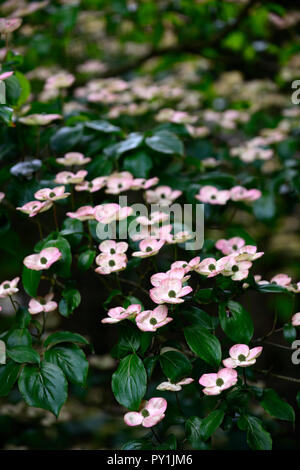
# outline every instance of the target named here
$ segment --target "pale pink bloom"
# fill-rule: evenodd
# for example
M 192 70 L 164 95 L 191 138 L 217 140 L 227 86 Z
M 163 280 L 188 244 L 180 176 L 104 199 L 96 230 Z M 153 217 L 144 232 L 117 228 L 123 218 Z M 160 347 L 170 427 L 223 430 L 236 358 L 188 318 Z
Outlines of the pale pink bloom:
M 251 202 L 256 200 L 260 198 L 262 194 L 260 190 L 256 189 L 251 189 L 249 190 L 241 186 L 236 186 L 230 189 L 230 198 L 234 201 L 238 201 Z
M 81 170 L 76 173 L 73 173 L 68 171 L 64 171 L 57 174 L 55 179 L 54 181 L 59 184 L 77 184 L 82 183 L 88 172 L 85 170 Z
M 144 258 L 156 255 L 164 244 L 164 240 L 157 240 L 153 238 L 149 237 L 141 241 L 139 245 L 140 251 L 134 252 L 133 252 L 131 256 Z
M 51 189 L 49 188 L 45 188 L 38 191 L 34 195 L 36 199 L 44 201 L 54 201 L 63 199 L 67 198 L 70 194 L 65 192 L 65 187 L 63 186 L 58 186 Z
M 131 215 L 133 211 L 131 207 L 122 207 L 118 204 L 114 203 L 109 203 L 107 204 L 99 205 L 95 207 L 95 217 L 97 221 L 103 224 L 108 224 L 114 221 L 118 220 L 122 220 L 126 218 Z
M 98 177 L 90 181 L 84 181 L 78 185 L 75 186 L 75 190 L 78 191 L 87 191 L 91 193 L 98 191 L 104 187 L 106 183 L 106 177 Z
M 168 317 L 168 309 L 165 305 L 161 305 L 152 310 L 147 310 L 142 312 L 137 315 L 136 319 L 136 323 L 139 329 L 143 331 L 148 331 L 155 332 L 158 328 L 162 327 L 173 320 L 171 317 Z
M 218 160 L 213 157 L 209 157 L 202 160 L 201 161 L 201 162 L 205 168 L 214 168 L 220 165 L 221 165 L 221 161 Z
M 279 274 L 278 274 L 273 277 L 272 278 L 270 282 L 273 283 L 274 283 L 280 286 L 285 287 L 289 286 L 292 280 L 287 274 L 281 274 L 283 273 Z
M 299 283 L 289 286 L 287 286 L 287 290 L 288 290 L 295 293 L 299 293 L 300 291 L 300 282 L 297 282 Z
M 107 323 L 112 324 L 117 323 L 123 320 L 135 318 L 141 311 L 141 305 L 137 304 L 132 304 L 126 309 L 122 307 L 117 307 L 109 309 L 108 313 L 108 317 L 105 318 L 100 321 L 103 323 Z
M 260 275 L 254 275 L 254 279 L 256 283 L 260 285 L 268 284 L 270 283 L 266 280 L 262 280 L 262 276 Z
M 132 190 L 147 189 L 157 184 L 159 180 L 157 177 L 154 177 L 149 179 L 141 178 L 137 178 L 133 180 L 130 189 Z
M 144 226 L 149 226 L 163 222 L 169 219 L 169 214 L 168 214 L 164 212 L 157 211 L 155 211 L 151 213 L 149 217 L 143 216 L 138 216 L 135 221 Z
M 175 261 L 171 266 L 171 270 L 175 269 L 176 268 L 183 268 L 185 271 L 186 274 L 192 270 L 196 270 L 200 262 L 200 257 L 195 257 L 188 262 L 186 261 Z
M 203 203 L 208 203 L 216 205 L 223 205 L 227 203 L 227 202 L 230 198 L 230 191 L 226 190 L 218 190 L 216 187 L 207 185 L 208 186 L 203 186 L 200 190 L 198 195 L 195 196 L 195 198 Z
M 113 240 L 104 240 L 99 246 L 99 250 L 104 253 L 109 254 L 122 254 L 126 252 L 128 248 L 128 244 L 125 242 L 117 242 Z
M 33 217 L 40 213 L 44 212 L 48 210 L 52 207 L 53 203 L 50 201 L 41 202 L 39 201 L 32 201 L 25 204 L 21 207 L 17 207 L 16 210 L 18 210 L 28 215 L 30 216 L 28 217 Z
M 246 245 L 241 248 L 235 254 L 235 259 L 238 261 L 253 261 L 263 256 L 264 252 L 257 252 L 257 247 L 253 245 Z
M 182 232 L 177 232 L 177 233 L 173 235 L 172 241 L 171 241 L 168 243 L 174 244 L 178 243 L 182 243 L 186 242 L 186 241 L 194 238 L 194 235 L 187 231 L 180 231 Z
M 292 317 L 292 320 L 291 321 L 293 326 L 300 326 L 300 312 L 295 313 Z
M 125 269 L 127 264 L 127 256 L 124 254 L 113 254 L 101 253 L 96 257 L 95 262 L 99 267 L 95 269 L 96 273 L 105 275 L 109 274 L 113 272 L 117 272 Z
M 231 279 L 235 281 L 239 281 L 248 277 L 249 273 L 249 270 L 253 264 L 249 261 L 238 261 L 233 253 L 232 254 L 218 260 L 219 266 L 221 270 L 222 275 L 226 276 L 231 277 Z
M 124 419 L 125 423 L 129 426 L 136 426 L 141 425 L 147 428 L 153 427 L 165 417 L 165 413 L 167 406 L 167 402 L 164 398 L 156 397 L 149 400 L 150 401 L 146 401 L 142 408 L 139 412 L 129 412 L 125 414 Z
M 29 115 L 22 117 L 20 117 L 19 120 L 22 123 L 26 125 L 30 125 L 35 126 L 33 125 L 42 126 L 47 125 L 56 120 L 61 119 L 62 119 L 62 116 L 57 114 L 31 114 L 33 115 Z
M 17 287 L 17 285 L 20 279 L 18 276 L 11 281 L 5 280 L 7 281 L 2 282 L 0 286 L 0 298 L 4 298 L 8 296 L 11 296 L 19 291 L 19 290 Z
M 155 287 L 159 287 L 162 281 L 168 279 L 176 279 L 181 281 L 182 283 L 187 281 L 190 277 L 191 276 L 186 276 L 186 272 L 184 268 L 183 267 L 179 267 L 177 268 L 173 268 L 168 271 L 165 273 L 163 272 L 152 275 L 150 280 L 151 284 Z
M 150 291 L 150 296 L 153 301 L 158 304 L 169 303 L 175 304 L 184 302 L 184 299 L 181 298 L 189 294 L 193 289 L 189 286 L 183 287 L 181 281 L 177 279 L 164 279 L 160 284 L 160 286 L 152 288 Z
M 105 192 L 111 194 L 118 194 L 124 191 L 126 191 L 130 189 L 134 181 L 132 174 L 128 172 L 123 172 L 119 173 L 115 173 L 111 175 L 107 178 L 107 182 L 106 184 L 107 188 Z
M 62 71 L 48 78 L 45 85 L 45 89 L 56 89 L 67 88 L 71 86 L 74 83 L 75 79 L 74 75 L 64 71 Z
M 222 268 L 221 263 L 215 259 L 213 258 L 205 258 L 195 267 L 195 271 L 200 274 L 205 276 L 212 277 L 216 276 L 217 275 L 221 272 Z
M 5 197 L 5 193 L 4 192 L 0 192 L 0 204 L 2 202 Z
M 181 196 L 182 192 L 183 191 L 177 190 L 172 190 L 172 188 L 168 186 L 160 186 L 153 190 L 149 190 L 145 192 L 145 198 L 147 203 L 152 204 L 156 204 L 164 206 L 168 206 L 172 204 L 174 200 Z
M 5 80 L 11 76 L 12 76 L 14 72 L 12 71 L 7 71 L 9 72 L 5 72 L 1 74 L 0 75 L 0 80 Z
M 22 23 L 22 19 L 20 18 L 0 18 L 0 35 L 2 34 L 6 35 L 14 31 L 20 27 Z
M 199 380 L 200 385 L 204 386 L 203 393 L 206 395 L 219 395 L 222 391 L 227 389 L 233 386 L 237 383 L 238 377 L 236 370 L 229 368 L 224 368 L 215 373 L 203 374 Z
M 185 378 L 176 383 L 173 383 L 169 381 L 171 380 L 163 382 L 156 387 L 157 390 L 164 391 L 169 391 L 176 392 L 182 390 L 182 386 L 190 384 L 195 380 L 192 378 Z
M 43 297 L 32 298 L 29 303 L 29 307 L 28 310 L 30 314 L 37 314 L 43 312 L 49 312 L 53 311 L 57 309 L 57 304 L 56 302 L 52 300 L 54 296 L 54 293 L 50 293 Z
M 38 271 L 50 268 L 52 264 L 59 260 L 62 256 L 62 254 L 58 248 L 54 247 L 50 247 L 42 250 L 40 253 L 27 256 L 23 261 L 24 265 L 29 269 L 33 270 Z
M 236 344 L 230 348 L 229 353 L 230 357 L 224 360 L 223 361 L 224 366 L 228 368 L 245 367 L 251 366 L 256 363 L 256 359 L 261 355 L 263 348 L 261 347 L 257 347 L 250 349 L 247 345 L 243 344 Z
M 63 158 L 56 158 L 56 162 L 64 166 L 71 166 L 76 165 L 80 166 L 89 163 L 92 159 L 88 157 L 85 157 L 82 153 L 78 152 L 69 152 L 65 154 Z
M 83 206 L 79 208 L 78 208 L 76 212 L 67 212 L 66 214 L 68 217 L 76 219 L 82 221 L 95 219 L 95 218 L 94 214 L 95 210 L 92 206 Z
M 172 240 L 172 235 L 171 233 L 172 229 L 172 225 L 168 224 L 170 225 L 163 225 L 162 227 L 158 227 L 154 225 L 147 225 L 149 226 L 144 225 L 140 225 L 138 230 L 134 233 L 130 233 L 130 237 L 131 237 L 133 241 L 137 241 L 142 240 L 149 237 L 161 240 L 163 240 L 169 244 Z
M 228 255 L 237 251 L 245 245 L 245 240 L 240 237 L 234 237 L 227 240 L 225 239 L 221 239 L 217 241 L 215 245 L 217 249 L 221 251 L 224 255 Z

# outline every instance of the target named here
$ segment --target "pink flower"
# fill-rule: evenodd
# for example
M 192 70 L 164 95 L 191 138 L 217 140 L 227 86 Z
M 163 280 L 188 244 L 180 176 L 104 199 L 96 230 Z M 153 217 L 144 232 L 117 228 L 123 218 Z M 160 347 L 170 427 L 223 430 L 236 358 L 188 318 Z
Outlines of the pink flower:
M 230 191 L 226 190 L 218 190 L 216 187 L 207 185 L 208 186 L 203 186 L 200 190 L 198 195 L 194 197 L 203 203 L 207 203 L 217 205 L 223 205 L 227 203 L 227 202 L 230 198 Z
M 58 248 L 54 247 L 44 248 L 39 254 L 34 254 L 26 257 L 23 262 L 25 266 L 29 269 L 33 270 L 38 271 L 50 268 L 52 264 L 59 260 L 62 256 L 62 254 Z
M 154 177 L 149 179 L 139 178 L 134 179 L 131 185 L 130 189 L 132 190 L 147 189 L 157 184 L 159 180 L 157 177 Z
M 195 270 L 198 266 L 200 262 L 200 257 L 195 257 L 188 262 L 186 261 L 175 261 L 171 266 L 171 270 L 175 269 L 176 268 L 183 268 L 185 271 L 186 274 L 192 270 Z
M 87 191 L 91 193 L 98 191 L 104 187 L 106 183 L 106 177 L 98 177 L 90 181 L 84 181 L 78 185 L 75 186 L 75 190 L 78 191 Z
M 17 285 L 20 279 L 18 276 L 11 281 L 5 280 L 7 281 L 2 282 L 0 286 L 0 298 L 4 298 L 10 296 L 11 296 L 19 291 L 19 290 L 17 287 Z
M 182 231 L 174 234 L 172 239 L 173 240 L 168 243 L 174 244 L 179 243 L 185 243 L 186 241 L 194 238 L 194 235 L 187 231 Z
M 101 254 L 97 256 L 95 260 L 97 265 L 100 266 L 94 270 L 96 271 L 94 272 L 105 275 L 109 274 L 113 272 L 117 272 L 125 269 L 127 264 L 127 256 L 124 254 L 113 254 L 101 253 Z
M 236 344 L 230 348 L 229 353 L 230 357 L 224 360 L 223 361 L 224 366 L 228 368 L 245 367 L 251 366 L 256 363 L 256 358 L 259 357 L 262 352 L 263 348 L 261 347 L 257 347 L 250 349 L 247 345 L 243 344 Z
M 149 217 L 143 216 L 138 216 L 135 221 L 142 225 L 147 226 L 151 226 L 167 220 L 169 219 L 169 214 L 163 212 L 157 211 L 153 212 L 152 212 Z
M 164 391 L 169 391 L 176 392 L 182 390 L 182 386 L 187 385 L 193 382 L 195 380 L 192 378 L 185 378 L 187 379 L 182 379 L 182 380 L 176 383 L 171 383 L 173 382 L 167 381 L 163 382 L 156 387 L 157 390 Z
M 248 277 L 249 273 L 249 270 L 253 264 L 249 261 L 238 261 L 234 254 L 222 258 L 218 261 L 220 268 L 221 266 L 221 271 L 222 275 L 226 276 L 231 277 L 231 279 L 235 281 L 239 281 Z
M 82 221 L 95 219 L 95 210 L 93 207 L 89 206 L 83 206 L 79 208 L 78 208 L 76 212 L 67 212 L 66 214 L 68 217 L 76 219 Z
M 253 261 L 263 256 L 264 252 L 257 252 L 257 247 L 253 245 L 246 245 L 239 249 L 235 255 L 235 259 L 239 261 Z
M 56 89 L 67 88 L 71 86 L 74 82 L 75 81 L 75 77 L 71 74 L 67 72 L 63 71 L 59 72 L 54 75 L 53 75 L 47 79 L 45 86 L 46 89 Z
M 12 71 L 7 71 L 9 72 L 5 72 L 1 74 L 0 75 L 0 80 L 4 80 L 8 78 L 13 75 L 14 72 Z
M 116 242 L 112 240 L 104 240 L 99 246 L 99 250 L 104 253 L 109 254 L 122 254 L 126 252 L 128 248 L 128 244 L 125 242 Z
M 124 419 L 125 423 L 129 426 L 136 426 L 141 425 L 144 427 L 149 428 L 156 425 L 159 422 L 165 417 L 165 411 L 167 407 L 167 402 L 164 398 L 156 397 L 146 402 L 145 404 L 139 412 L 129 412 L 125 414 Z
M 222 268 L 220 261 L 216 261 L 216 259 L 212 258 L 205 258 L 194 268 L 196 272 L 202 275 L 210 277 L 213 277 L 217 275 L 221 272 Z
M 39 126 L 45 126 L 56 120 L 61 119 L 63 117 L 57 114 L 31 114 L 33 115 L 29 115 L 22 117 L 19 118 L 19 122 L 20 122 L 26 125 Z
M 200 377 L 199 381 L 200 385 L 204 386 L 203 393 L 206 395 L 219 395 L 222 391 L 227 389 L 233 386 L 237 383 L 238 376 L 236 370 L 229 368 L 222 368 L 218 373 L 214 373 L 204 374 Z
M 39 200 L 46 201 L 54 201 L 63 199 L 67 198 L 70 194 L 65 192 L 65 186 L 58 186 L 51 189 L 49 188 L 45 188 L 40 190 L 35 193 L 35 198 Z
M 159 186 L 154 190 L 150 190 L 146 191 L 145 196 L 146 202 L 150 204 L 156 204 L 164 206 L 168 206 L 172 204 L 174 200 L 181 196 L 182 192 L 183 191 L 177 190 L 172 190 L 172 188 L 168 186 Z
M 29 217 L 33 217 L 40 213 L 44 212 L 48 210 L 52 207 L 53 203 L 50 201 L 41 202 L 39 201 L 32 201 L 25 204 L 21 207 L 17 207 L 16 209 L 24 213 L 29 215 Z
M 118 194 L 124 191 L 126 191 L 130 189 L 133 183 L 133 177 L 131 173 L 127 172 L 122 172 L 120 173 L 115 173 L 111 175 L 107 178 L 107 185 L 106 183 L 107 188 L 105 192 L 109 194 Z
M 0 18 L 0 35 L 2 34 L 6 35 L 14 31 L 20 27 L 22 23 L 22 19 L 20 18 Z
M 272 278 L 270 282 L 273 283 L 274 283 L 280 286 L 285 287 L 289 286 L 292 280 L 287 274 L 283 274 L 281 273 L 279 274 L 278 274 L 273 277 Z
M 88 172 L 85 170 L 81 170 L 76 173 L 73 173 L 68 171 L 64 171 L 57 174 L 55 179 L 54 181 L 59 184 L 78 184 L 82 182 L 86 176 Z
M 191 276 L 186 276 L 186 272 L 184 268 L 173 268 L 165 273 L 163 273 L 163 272 L 152 275 L 150 280 L 152 285 L 155 287 L 161 286 L 160 285 L 163 280 L 170 279 L 176 279 L 181 281 L 182 283 L 187 281 L 190 277 Z
M 112 324 L 117 323 L 123 320 L 135 318 L 141 311 L 141 305 L 137 304 L 132 304 L 126 309 L 122 307 L 118 307 L 112 308 L 108 311 L 108 317 L 101 320 L 102 323 L 107 323 Z
M 163 240 L 168 243 L 172 241 L 172 237 L 173 238 L 171 233 L 172 229 L 172 225 L 163 225 L 162 227 L 158 227 L 154 225 L 140 225 L 139 230 L 130 233 L 130 236 L 133 241 L 137 241 L 142 240 L 149 237 L 161 240 Z
M 237 251 L 245 245 L 245 240 L 240 237 L 234 237 L 227 240 L 225 239 L 221 239 L 217 241 L 215 245 L 217 249 L 221 251 L 224 255 L 228 255 Z
M 251 189 L 249 190 L 241 186 L 236 186 L 230 189 L 230 198 L 234 201 L 238 201 L 251 202 L 256 200 L 260 198 L 262 194 L 260 190 L 256 189 Z
M 0 204 L 2 202 L 5 197 L 5 193 L 4 192 L 0 192 Z
M 172 318 L 167 316 L 168 314 L 168 309 L 165 305 L 161 305 L 156 307 L 153 311 L 149 310 L 144 311 L 138 314 L 136 318 L 136 323 L 139 329 L 143 331 L 149 331 L 153 332 L 173 320 Z
M 292 317 L 292 325 L 295 326 L 300 326 L 300 312 L 295 313 Z
M 158 304 L 168 303 L 175 304 L 184 302 L 184 299 L 181 298 L 189 294 L 193 289 L 189 286 L 182 287 L 182 281 L 175 279 L 164 279 L 160 284 L 160 286 L 152 288 L 150 291 L 150 296 L 153 301 Z
M 29 307 L 28 310 L 30 314 L 37 314 L 43 312 L 49 312 L 53 311 L 57 309 L 57 303 L 54 301 L 52 301 L 54 294 L 50 293 L 43 297 L 32 298 L 29 303 Z
M 165 244 L 164 240 L 157 240 L 150 237 L 141 241 L 139 245 L 140 251 L 134 252 L 133 252 L 131 256 L 144 258 L 152 256 L 157 254 L 162 246 Z
M 99 205 L 95 207 L 95 217 L 97 221 L 103 224 L 108 224 L 114 221 L 118 220 L 122 220 L 126 218 L 131 215 L 133 211 L 131 207 L 122 207 L 118 204 L 114 203 L 109 203 L 107 204 Z
M 65 154 L 63 158 L 56 158 L 56 162 L 64 166 L 83 165 L 88 163 L 92 160 L 90 159 L 92 158 L 86 157 L 81 153 L 77 152 L 69 152 Z

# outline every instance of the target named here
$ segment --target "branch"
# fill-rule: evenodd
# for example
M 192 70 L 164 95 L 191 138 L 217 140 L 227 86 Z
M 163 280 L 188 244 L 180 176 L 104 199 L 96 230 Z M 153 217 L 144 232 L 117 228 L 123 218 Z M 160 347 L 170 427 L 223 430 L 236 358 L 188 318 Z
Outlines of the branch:
M 266 370 L 261 370 L 255 369 L 254 368 L 255 372 L 265 375 L 269 375 L 274 377 L 277 378 L 287 381 L 295 383 L 300 383 L 300 379 L 298 379 L 293 377 L 281 375 L 276 373 L 270 372 Z

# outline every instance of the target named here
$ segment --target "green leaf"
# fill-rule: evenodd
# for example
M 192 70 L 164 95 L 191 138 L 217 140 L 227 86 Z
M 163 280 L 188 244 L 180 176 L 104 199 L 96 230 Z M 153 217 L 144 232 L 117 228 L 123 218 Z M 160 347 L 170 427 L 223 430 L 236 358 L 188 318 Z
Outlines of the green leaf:
M 249 314 L 242 306 L 242 305 L 234 301 L 228 301 L 227 304 L 223 304 L 219 305 L 219 313 L 220 323 L 222 328 L 225 333 L 230 339 L 236 343 L 244 343 L 248 344 L 252 337 L 253 336 L 254 328 L 252 320 Z
M 136 440 L 131 440 L 127 442 L 123 445 L 121 450 L 151 450 L 153 447 L 151 442 L 146 440 L 147 439 L 134 439 Z
M 162 130 L 157 132 L 151 136 L 145 139 L 145 143 L 152 149 L 158 152 L 166 154 L 184 155 L 184 148 L 183 144 L 179 138 L 175 134 L 171 132 L 166 130 Z
M 29 81 L 26 77 L 25 75 L 18 71 L 15 71 L 14 75 L 17 79 L 19 83 L 21 90 L 16 105 L 19 107 L 23 105 L 27 100 L 29 97 L 31 90 L 30 82 Z
M 29 332 L 26 328 L 16 328 L 11 330 L 10 330 L 6 336 L 5 340 L 8 348 L 12 348 L 18 346 L 31 346 L 32 342 L 32 340 L 31 336 Z
M 18 381 L 19 389 L 26 403 L 30 406 L 44 409 L 52 412 L 57 418 L 61 408 L 67 398 L 67 381 L 61 369 L 57 365 L 43 361 L 40 367 L 26 365 L 22 371 Z
M 134 149 L 140 146 L 143 140 L 143 134 L 136 132 L 131 132 L 126 139 L 121 142 L 108 147 L 104 149 L 104 151 L 105 155 L 112 156 L 119 156 L 126 152 Z
M 286 341 L 291 344 L 297 337 L 297 333 L 296 329 L 293 325 L 289 323 L 290 324 L 285 324 L 283 328 L 283 334 Z
M 3 122 L 7 125 L 11 125 L 12 123 L 13 109 L 5 105 L 0 104 L 0 123 L 1 121 Z
M 29 269 L 25 266 L 23 266 L 22 277 L 22 283 L 25 290 L 28 295 L 32 297 L 36 297 L 41 276 L 41 271 L 37 271 Z
M 132 173 L 134 177 L 141 178 L 145 178 L 149 176 L 149 172 L 153 165 L 151 157 L 144 151 L 140 151 L 132 155 L 125 157 L 123 163 L 123 169 Z
M 200 431 L 202 421 L 203 420 L 196 416 L 192 416 L 186 421 L 185 428 L 186 436 L 193 449 L 200 450 L 204 450 L 209 449 L 209 445 L 203 441 Z
M 79 306 L 81 301 L 81 297 L 80 292 L 76 289 L 71 288 L 67 288 L 62 291 L 62 295 L 63 299 L 60 300 L 59 305 L 59 312 L 65 317 L 67 317 L 72 314 L 75 309 Z
M 112 390 L 117 401 L 122 405 L 131 410 L 138 410 L 140 403 L 146 392 L 147 382 L 147 376 L 145 368 L 140 358 L 135 354 L 131 354 L 122 359 L 117 370 L 112 377 Z
M 172 381 L 172 382 L 176 382 L 183 378 L 187 377 L 191 374 L 192 366 L 190 362 L 185 355 L 178 351 L 169 350 L 160 355 L 159 359 L 161 367 L 166 377 Z
M 119 338 L 118 342 L 113 349 L 111 353 L 113 357 L 118 358 L 118 359 L 125 356 L 129 353 L 135 353 L 139 349 L 141 342 L 141 333 L 134 325 L 129 322 L 122 322 L 119 327 Z
M 263 393 L 263 398 L 260 403 L 267 413 L 276 418 L 289 421 L 295 421 L 295 413 L 291 405 L 290 405 L 277 394 L 277 392 L 272 389 L 266 389 Z
M 28 327 L 28 326 L 32 320 L 32 317 L 26 308 L 22 307 L 20 307 L 16 314 L 15 323 L 20 329 L 24 328 Z
M 250 448 L 254 450 L 272 450 L 272 439 L 270 435 L 263 427 L 260 420 L 258 418 L 248 415 L 244 415 L 238 420 L 238 425 L 241 430 L 247 431 L 247 441 Z
M 222 410 L 216 410 L 211 412 L 208 416 L 203 419 L 200 426 L 200 433 L 201 437 L 205 442 L 220 426 L 224 418 L 224 411 Z
M 268 283 L 270 284 L 265 284 L 257 285 L 257 290 L 263 293 L 287 293 L 287 289 L 283 287 L 276 284 Z
M 79 124 L 73 127 L 62 127 L 52 136 L 50 141 L 52 149 L 58 154 L 63 154 L 73 149 L 79 143 L 82 138 L 83 132 L 83 124 Z
M 201 309 L 197 307 L 191 306 L 193 307 L 190 306 L 188 310 L 184 310 L 182 313 L 183 317 L 187 320 L 188 326 L 194 326 L 198 325 L 206 329 L 213 330 L 215 329 L 218 324 L 218 318 L 214 317 L 211 316 Z
M 38 353 L 32 348 L 28 346 L 16 346 L 11 349 L 7 349 L 7 355 L 13 360 L 18 363 L 35 363 L 39 364 L 40 362 L 40 357 Z
M 45 352 L 45 360 L 60 367 L 69 381 L 73 383 L 78 385 L 85 386 L 88 372 L 89 365 L 84 353 L 76 344 L 70 344 L 66 346 L 56 346 L 50 349 Z
M 113 289 L 110 293 L 107 299 L 103 302 L 103 307 L 107 309 L 112 299 L 117 296 L 122 296 L 122 292 L 121 291 L 117 289 Z
M 221 350 L 221 346 L 219 340 L 206 329 L 199 326 L 193 327 L 188 327 L 184 329 L 185 338 L 191 350 L 207 363 L 216 368 L 220 364 L 222 355 Z
M 90 250 L 90 249 L 81 253 L 78 258 L 78 269 L 81 271 L 85 271 L 89 269 L 93 263 L 94 260 L 96 255 L 96 251 L 94 250 Z
M 64 236 L 68 241 L 72 247 L 74 247 L 78 245 L 82 239 L 84 230 L 83 227 L 83 223 L 76 219 L 68 218 L 63 221 L 62 228 L 61 232 L 60 230 L 60 235 Z
M 14 384 L 17 379 L 19 371 L 21 366 L 17 364 L 12 361 L 11 361 L 6 364 L 0 366 L 0 397 L 8 395 Z
M 68 342 L 89 345 L 89 343 L 84 337 L 79 334 L 65 331 L 61 331 L 61 332 L 54 333 L 48 336 L 45 341 L 44 343 L 44 347 L 47 348 L 48 346 L 52 347 L 57 344 L 62 343 Z
M 116 133 L 120 132 L 120 128 L 114 125 L 113 125 L 107 121 L 101 120 L 94 120 L 96 121 L 91 121 L 84 123 L 85 127 L 101 132 L 106 133 Z

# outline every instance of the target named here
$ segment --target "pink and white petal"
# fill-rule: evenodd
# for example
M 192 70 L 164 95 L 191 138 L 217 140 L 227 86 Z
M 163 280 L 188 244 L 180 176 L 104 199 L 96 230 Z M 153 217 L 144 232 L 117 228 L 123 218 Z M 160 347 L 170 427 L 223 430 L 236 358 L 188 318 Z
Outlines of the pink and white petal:
M 222 392 L 221 391 L 220 387 L 214 386 L 216 387 L 211 387 L 205 388 L 202 390 L 205 395 L 218 395 Z
M 137 426 L 143 423 L 143 417 L 141 413 L 137 412 L 130 412 L 125 414 L 124 419 L 125 424 L 126 424 L 129 426 Z
M 155 416 L 164 413 L 167 407 L 167 402 L 164 398 L 158 397 L 154 397 L 149 400 L 146 405 L 145 408 L 150 414 L 151 416 Z
M 164 418 L 166 416 L 163 414 L 159 414 L 161 415 L 154 416 L 150 416 L 144 419 L 142 423 L 143 427 L 149 428 L 154 426 Z
M 222 361 L 224 366 L 227 368 L 235 368 L 239 365 L 235 360 L 231 358 L 227 358 Z
M 224 381 L 225 385 L 227 383 L 231 383 L 237 380 L 237 373 L 235 369 L 229 368 L 222 368 L 217 374 L 218 378 L 220 378 Z
M 186 378 L 182 380 L 175 385 L 187 385 L 195 381 L 194 380 L 193 378 Z
M 207 374 L 203 374 L 199 379 L 200 386 L 201 385 L 205 387 L 214 387 L 216 383 L 217 377 L 218 379 L 217 373 L 211 373 Z
M 181 291 L 178 295 L 180 297 L 182 297 L 189 294 L 189 293 L 193 291 L 192 287 L 188 286 L 184 286 L 186 287 L 183 287 Z
M 50 301 L 46 303 L 44 307 L 45 312 L 50 312 L 56 310 L 58 305 L 57 304 L 55 301 Z
M 37 314 L 43 311 L 43 308 L 41 304 L 35 299 L 31 299 L 29 303 L 29 306 L 28 310 L 30 314 Z
M 246 357 L 247 359 L 250 349 L 249 351 L 249 347 L 245 344 L 236 344 L 230 348 L 229 353 L 230 357 L 234 359 L 238 359 L 239 356 L 242 355 Z
M 263 348 L 264 347 L 256 347 L 251 349 L 247 357 L 247 361 L 251 361 L 251 360 L 255 359 L 261 355 Z

